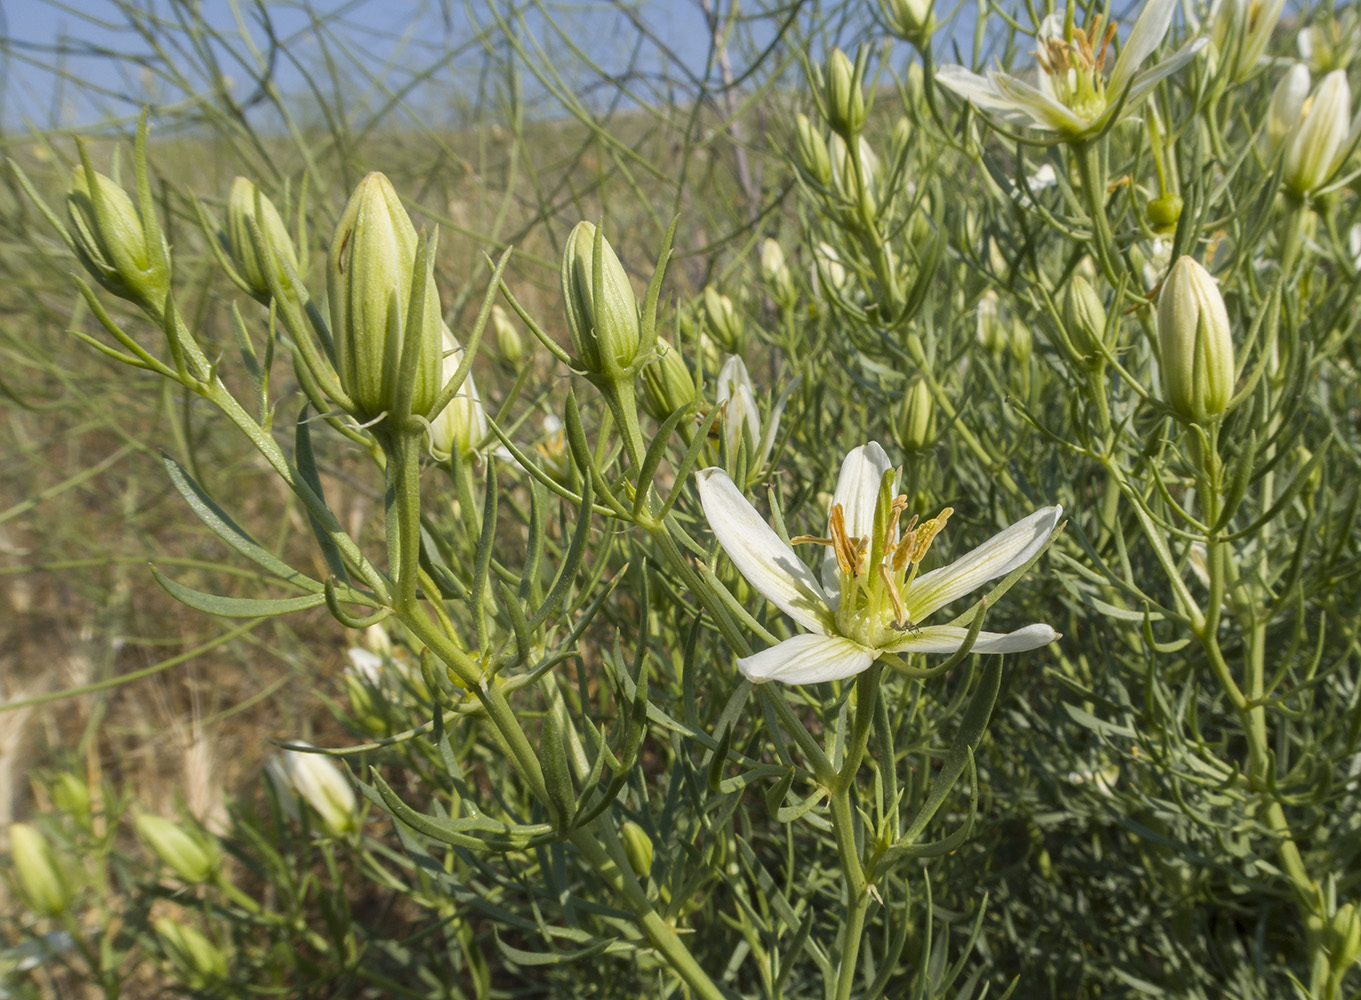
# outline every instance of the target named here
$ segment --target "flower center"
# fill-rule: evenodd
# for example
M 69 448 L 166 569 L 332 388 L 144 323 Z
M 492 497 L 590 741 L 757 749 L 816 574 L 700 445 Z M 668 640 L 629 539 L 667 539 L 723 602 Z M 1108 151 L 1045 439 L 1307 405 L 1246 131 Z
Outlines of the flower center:
M 1087 28 L 1073 28 L 1071 40 L 1061 37 L 1042 38 L 1036 53 L 1038 63 L 1048 80 L 1054 97 L 1089 122 L 1100 115 L 1108 107 L 1105 92 L 1105 63 L 1117 30 L 1114 22 L 1108 23 L 1102 32 L 1102 17 L 1098 14 Z

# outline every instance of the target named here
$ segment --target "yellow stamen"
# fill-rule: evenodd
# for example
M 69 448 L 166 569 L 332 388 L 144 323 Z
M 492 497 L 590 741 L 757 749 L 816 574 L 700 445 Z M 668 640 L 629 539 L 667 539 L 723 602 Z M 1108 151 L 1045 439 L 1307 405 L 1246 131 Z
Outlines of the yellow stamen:
M 831 510 L 829 518 L 829 531 L 840 570 L 844 575 L 855 576 L 859 575 L 863 559 L 860 548 L 861 539 L 852 539 L 846 532 L 843 506 L 835 503 Z
M 905 607 L 898 590 L 896 583 L 887 566 L 882 562 L 878 568 L 880 577 L 884 583 L 895 612 L 894 625 L 900 629 L 905 628 L 909 621 Z
M 911 557 L 911 562 L 918 565 L 925 556 L 935 538 L 944 528 L 949 518 L 954 513 L 953 508 L 947 507 L 935 518 L 926 521 L 916 533 L 915 545 Z

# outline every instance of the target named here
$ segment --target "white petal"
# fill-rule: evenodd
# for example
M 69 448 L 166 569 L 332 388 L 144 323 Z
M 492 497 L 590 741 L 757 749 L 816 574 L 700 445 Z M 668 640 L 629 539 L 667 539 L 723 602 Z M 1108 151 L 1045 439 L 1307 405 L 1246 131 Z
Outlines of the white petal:
M 989 580 L 1003 576 L 1025 563 L 1039 551 L 1059 522 L 1062 512 L 1061 505 L 1041 509 L 1007 528 L 949 565 L 924 574 L 912 583 L 904 599 L 909 616 L 919 622 L 945 604 L 974 590 Z
M 708 468 L 696 473 L 699 496 L 704 513 L 716 537 L 735 566 L 753 587 L 798 623 L 813 631 L 828 634 L 833 629 L 833 615 L 822 590 L 811 572 L 760 516 L 722 469 Z
M 1139 67 L 1158 46 L 1167 32 L 1174 12 L 1176 0 L 1148 0 L 1133 27 L 1125 43 L 1122 47 L 1110 77 L 1108 92 L 1114 100 L 1132 78 Z
M 868 536 L 872 532 L 876 502 L 883 474 L 892 467 L 887 454 L 876 441 L 851 450 L 843 461 L 832 501 L 833 506 L 840 504 L 843 510 L 847 535 L 853 538 Z M 839 570 L 834 550 L 828 546 L 824 553 L 821 576 L 825 588 L 839 590 Z
M 789 684 L 809 684 L 843 679 L 861 673 L 871 665 L 876 655 L 872 651 L 848 639 L 837 636 L 801 634 L 751 656 L 737 660 L 739 668 L 753 684 L 776 680 Z
M 1000 73 L 991 73 L 990 78 L 997 90 L 1017 108 L 1023 110 L 1035 125 L 1057 131 L 1080 133 L 1090 129 L 1090 123 L 1057 100 L 1039 89 L 1019 79 Z
M 936 78 L 944 86 L 969 101 L 987 110 L 1013 114 L 1017 109 L 1014 103 L 1000 94 L 991 79 L 972 72 L 961 65 L 949 64 L 937 71 Z
M 1041 647 L 1062 637 L 1047 624 L 1032 624 L 1009 633 L 980 632 L 970 652 L 998 654 L 1021 652 Z M 905 633 L 903 639 L 888 649 L 893 652 L 953 653 L 963 645 L 968 629 L 957 626 L 926 626 L 914 632 Z
M 1140 99 L 1160 81 L 1178 71 L 1195 57 L 1208 42 L 1206 38 L 1198 38 L 1184 46 L 1170 57 L 1153 67 L 1136 74 L 1125 109 L 1126 113 L 1130 112 Z M 1112 99 L 1117 99 L 1119 91 L 1111 90 Z

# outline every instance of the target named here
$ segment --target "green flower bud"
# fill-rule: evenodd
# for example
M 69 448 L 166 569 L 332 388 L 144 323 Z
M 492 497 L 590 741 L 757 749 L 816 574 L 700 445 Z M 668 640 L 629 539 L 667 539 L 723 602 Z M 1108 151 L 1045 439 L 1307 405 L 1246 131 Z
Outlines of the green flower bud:
M 1011 328 L 1011 333 L 1008 345 L 1009 352 L 1016 361 L 1023 365 L 1030 360 L 1033 350 L 1033 337 L 1029 327 L 1018 319 L 1014 319 Z
M 417 261 L 418 235 L 392 186 L 384 174 L 370 173 L 353 192 L 338 224 L 329 255 L 327 279 L 338 379 L 353 403 L 352 416 L 367 423 L 390 413 L 403 423 L 407 414 L 397 414 L 402 353 L 408 337 L 417 339 L 417 361 L 410 387 L 410 413 L 427 417 L 441 386 L 443 340 L 439 297 L 433 283 L 433 259 L 419 316 L 409 316 Z
M 832 51 L 824 74 L 824 101 L 827 120 L 833 130 L 849 141 L 858 135 L 864 126 L 866 115 L 866 102 L 856 66 L 842 50 L 838 48 Z
M 1361 914 L 1354 903 L 1347 903 L 1337 909 L 1329 923 L 1328 934 L 1328 947 L 1332 968 L 1340 973 L 1349 970 L 1361 956 Z
M 1228 314 L 1214 278 L 1190 256 L 1182 256 L 1171 269 L 1160 296 L 1158 314 L 1158 330 L 1166 402 L 1185 420 L 1204 423 L 1223 414 L 1230 400 L 1235 380 L 1234 353 Z
M 1345 70 L 1335 70 L 1324 77 L 1309 100 L 1304 103 L 1304 114 L 1285 139 L 1283 177 L 1286 188 L 1294 197 L 1303 198 L 1327 184 L 1341 166 L 1351 145 L 1350 92 Z
M 1268 106 L 1266 124 L 1259 138 L 1259 149 L 1265 158 L 1270 159 L 1281 150 L 1286 136 L 1301 119 L 1310 88 L 1310 74 L 1305 63 L 1295 63 L 1277 85 Z
M 274 258 L 270 263 L 280 286 L 290 291 L 292 284 L 288 271 L 299 276 L 301 269 L 292 239 L 274 204 L 262 192 L 258 194 L 260 212 L 256 211 L 258 190 L 255 184 L 243 177 L 235 177 L 227 203 L 226 229 L 220 238 L 240 277 L 252 296 L 267 305 L 271 297 L 268 271 L 257 250 L 251 230 L 252 219 L 260 229 Z
M 881 9 L 891 32 L 920 50 L 926 47 L 936 27 L 932 0 L 880 0 Z
M 633 871 L 640 878 L 647 878 L 650 874 L 654 856 L 654 846 L 651 839 L 640 825 L 632 821 L 626 821 L 621 828 L 621 838 L 626 856 Z
M 762 242 L 760 254 L 760 268 L 762 277 L 766 284 L 773 300 L 782 308 L 789 309 L 797 302 L 797 289 L 780 244 L 773 239 L 768 238 Z
M 846 287 L 849 276 L 837 250 L 824 240 L 814 249 L 814 282 L 820 280 L 834 290 L 841 291 Z
M 999 300 L 996 291 L 988 290 L 981 296 L 977 309 L 976 323 L 978 340 L 990 354 L 999 355 L 1006 347 L 1006 332 L 999 316 Z
M 444 458 L 456 453 L 466 460 L 472 458 L 488 432 L 489 427 L 485 411 L 470 371 L 455 396 L 445 408 L 431 420 L 431 445 L 436 457 Z M 463 350 L 446 326 L 442 333 L 444 348 L 442 377 L 446 382 L 454 375 L 463 358 Z
M 192 990 L 208 990 L 223 983 L 228 977 L 227 957 L 208 938 L 192 927 L 167 918 L 159 918 L 153 924 L 165 955 L 180 983 Z
M 933 399 L 926 381 L 919 378 L 909 387 L 905 396 L 900 427 L 900 442 L 905 452 L 916 454 L 926 451 L 933 445 L 936 437 L 936 420 Z
M 641 370 L 644 391 L 643 396 L 644 407 L 653 418 L 659 421 L 664 420 L 681 407 L 695 401 L 696 394 L 693 376 L 678 351 L 664 340 L 659 340 L 655 359 Z
M 126 192 L 109 177 L 79 165 L 73 172 L 67 189 L 66 202 L 75 252 L 86 270 L 109 292 L 158 313 L 163 309 L 170 285 L 169 250 L 159 232 L 148 234 L 141 215 Z
M 851 156 L 849 147 L 839 135 L 833 135 L 830 149 L 833 165 L 833 185 L 842 199 L 854 205 L 859 205 L 862 187 L 872 211 L 877 209 L 880 161 L 863 136 L 858 137 L 857 142 L 859 158 L 859 183 L 856 182 L 856 160 Z
M 74 820 L 82 829 L 89 830 L 92 824 L 91 795 L 87 782 L 71 772 L 62 772 L 54 780 L 49 792 L 55 806 Z
M 810 180 L 823 187 L 830 187 L 833 175 L 830 155 L 826 141 L 821 132 L 805 114 L 799 114 L 796 119 L 794 154 L 795 163 Z
M 185 882 L 191 884 L 201 884 L 212 880 L 220 866 L 220 855 L 215 844 L 203 837 L 189 832 L 173 821 L 150 814 L 143 814 L 136 819 L 137 834 L 160 860 Z
M 1092 366 L 1100 366 L 1106 362 L 1099 348 L 1104 338 L 1107 321 L 1107 313 L 1099 295 L 1082 274 L 1075 274 L 1069 281 L 1063 304 L 1063 321 L 1068 338 L 1081 361 Z
M 585 371 L 617 381 L 626 375 L 638 357 L 641 338 L 637 302 L 627 274 L 608 241 L 600 238 L 601 257 L 599 301 L 596 296 L 595 271 L 596 226 L 584 221 L 577 224 L 569 235 L 564 252 L 561 273 L 562 288 L 570 336 L 579 363 Z
M 523 340 L 516 326 L 504 309 L 499 305 L 492 305 L 491 318 L 497 341 L 498 352 L 505 363 L 512 368 L 518 369 L 524 361 Z
M 727 295 L 719 294 L 713 286 L 705 287 L 703 295 L 705 312 L 708 328 L 715 342 L 727 353 L 739 353 L 744 341 L 744 324 L 731 299 Z
M 36 827 L 22 822 L 10 825 L 9 835 L 13 869 L 17 878 L 17 887 L 26 904 L 38 916 L 58 917 L 67 911 L 75 897 L 76 887 L 68 871 L 60 861 L 48 840 Z

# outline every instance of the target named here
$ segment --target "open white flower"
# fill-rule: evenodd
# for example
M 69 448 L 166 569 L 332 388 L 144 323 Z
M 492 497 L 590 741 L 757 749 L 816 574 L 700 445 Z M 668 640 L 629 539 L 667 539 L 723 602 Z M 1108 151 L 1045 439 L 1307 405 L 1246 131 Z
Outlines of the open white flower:
M 797 381 L 790 383 L 777 399 L 763 431 L 753 385 L 746 367 L 739 355 L 728 356 L 717 377 L 716 404 L 723 412 L 722 417 L 729 454 L 735 454 L 745 435 L 754 470 L 763 469 L 773 448 L 781 418 L 789 396 Z
M 891 466 L 884 450 L 873 442 L 855 449 L 845 458 L 832 500 L 827 539 L 801 535 L 791 541 L 826 546 L 819 580 L 765 521 L 721 468 L 708 468 L 697 473 L 699 496 L 707 520 L 731 561 L 753 587 L 808 631 L 737 662 L 745 677 L 756 683 L 772 680 L 801 684 L 838 680 L 861 673 L 883 654 L 913 652 L 950 653 L 960 649 L 969 631 L 961 626 L 919 624 L 939 608 L 1030 561 L 1041 549 L 1060 520 L 1061 506 L 1042 508 L 1008 528 L 949 565 L 918 575 L 919 565 L 952 512 L 950 508 L 920 525 L 914 517 L 900 533 L 898 522 L 908 500 L 880 487 Z M 980 632 L 971 650 L 980 653 L 1011 653 L 1038 648 L 1060 637 L 1048 624 L 1033 624 L 1009 633 Z M 876 523 L 882 527 L 881 537 L 873 538 Z
M 1099 15 L 1085 29 L 1074 26 L 1071 38 L 1066 36 L 1063 13 L 1052 13 L 1042 21 L 1037 34 L 1038 87 L 1006 73 L 991 70 L 983 77 L 959 65 L 946 65 L 937 72 L 937 79 L 945 86 L 1008 124 L 1034 127 L 1070 138 L 1081 138 L 1104 129 L 1122 96 L 1128 91 L 1124 112 L 1131 113 L 1156 83 L 1186 65 L 1207 42 L 1204 38 L 1196 39 L 1165 60 L 1144 70 L 1139 68 L 1158 47 L 1169 28 L 1177 0 L 1148 0 L 1122 46 L 1108 78 L 1104 68 L 1116 35 L 1115 23 L 1103 24 Z

